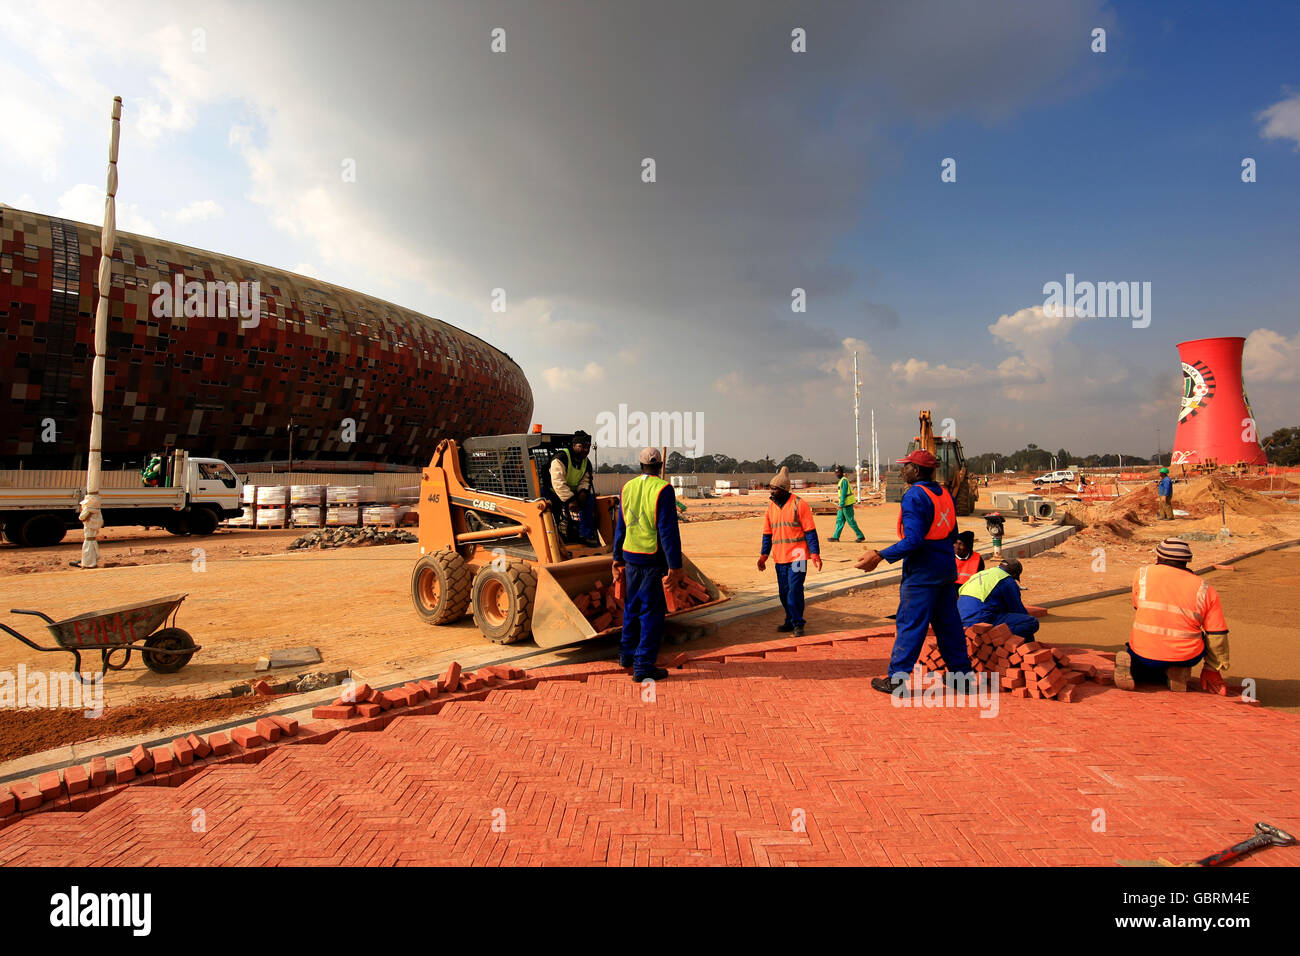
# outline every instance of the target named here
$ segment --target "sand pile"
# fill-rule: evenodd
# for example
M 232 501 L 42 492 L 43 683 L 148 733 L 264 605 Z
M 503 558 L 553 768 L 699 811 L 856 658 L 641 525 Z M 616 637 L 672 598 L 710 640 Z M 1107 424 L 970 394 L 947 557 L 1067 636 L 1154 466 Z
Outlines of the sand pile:
M 1152 486 L 1145 486 L 1111 501 L 1088 506 L 1078 502 L 1066 502 L 1058 521 L 1081 529 L 1079 533 L 1097 537 L 1124 539 L 1132 538 L 1137 529 L 1144 526 L 1157 514 L 1158 499 Z
M 1270 515 L 1295 511 L 1295 507 L 1276 498 L 1271 498 L 1249 489 L 1226 483 L 1217 477 L 1212 476 L 1193 480 L 1180 489 L 1176 487 L 1174 498 L 1176 507 L 1184 507 L 1196 514 L 1206 506 L 1210 506 L 1210 511 L 1217 511 L 1221 503 L 1229 514 L 1251 516 Z
M 1261 536 L 1272 539 L 1284 538 L 1284 533 L 1275 527 L 1268 519 L 1230 513 L 1227 520 L 1228 529 L 1233 536 Z M 1186 527 L 1186 529 L 1217 535 L 1223 523 L 1217 512 L 1213 515 L 1197 521 Z M 1180 534 L 1184 531 L 1184 527 L 1179 527 Z

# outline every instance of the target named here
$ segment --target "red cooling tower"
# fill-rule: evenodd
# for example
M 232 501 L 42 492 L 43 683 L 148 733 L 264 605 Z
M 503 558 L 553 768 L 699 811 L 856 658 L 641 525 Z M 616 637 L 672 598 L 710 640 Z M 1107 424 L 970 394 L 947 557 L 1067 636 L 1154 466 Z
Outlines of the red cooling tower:
M 1242 355 L 1245 339 L 1240 337 L 1217 337 L 1184 342 L 1177 346 L 1182 361 L 1183 393 L 1171 464 L 1194 464 L 1214 461 L 1221 465 L 1230 465 L 1242 461 L 1251 464 L 1266 464 L 1266 455 L 1258 440 L 1254 420 L 1244 389 L 1242 373 Z

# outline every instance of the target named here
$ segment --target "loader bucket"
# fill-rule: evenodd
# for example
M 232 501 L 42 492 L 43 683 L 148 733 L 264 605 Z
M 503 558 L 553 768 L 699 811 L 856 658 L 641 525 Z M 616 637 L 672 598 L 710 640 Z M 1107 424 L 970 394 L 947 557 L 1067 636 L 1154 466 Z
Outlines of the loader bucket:
M 607 628 L 597 631 L 573 603 L 575 597 L 591 590 L 597 582 L 612 585 L 612 562 L 608 555 L 574 559 L 536 568 L 538 577 L 533 610 L 532 633 L 537 645 L 544 648 L 564 646 L 597 637 L 619 633 L 623 624 L 618 618 Z M 708 601 L 680 611 L 667 614 L 669 618 L 721 603 L 727 599 L 712 581 L 683 554 L 683 568 L 687 577 L 701 584 L 709 594 Z

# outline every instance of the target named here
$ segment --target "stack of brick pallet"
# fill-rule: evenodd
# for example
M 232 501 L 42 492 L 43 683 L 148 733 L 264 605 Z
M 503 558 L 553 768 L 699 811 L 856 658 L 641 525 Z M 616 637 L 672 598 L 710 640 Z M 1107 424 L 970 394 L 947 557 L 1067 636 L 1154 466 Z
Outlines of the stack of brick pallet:
M 285 486 L 257 486 L 255 506 L 256 511 L 255 518 L 256 527 L 282 528 L 287 526 L 288 511 L 287 506 L 289 489 Z
M 330 527 L 359 526 L 361 513 L 358 503 L 360 499 L 360 488 L 356 486 L 329 486 L 326 491 L 326 526 Z
M 1019 698 L 1038 698 L 1072 702 L 1077 699 L 1076 687 L 1090 679 L 1102 683 L 1110 682 L 1109 674 L 1091 663 L 1071 659 L 1069 652 L 1015 635 L 1004 625 L 978 624 L 966 629 L 967 650 L 976 671 L 1000 674 L 1000 688 Z M 923 646 L 919 663 L 932 670 L 944 670 L 944 663 L 932 631 Z
M 245 484 L 242 489 L 241 496 L 241 502 L 243 509 L 241 515 L 226 520 L 225 524 L 230 527 L 253 527 L 255 518 L 255 499 L 257 487 L 250 484 Z
M 625 581 L 620 581 L 611 585 L 597 580 L 590 592 L 585 592 L 574 597 L 573 602 L 596 631 L 602 631 L 612 626 L 622 625 Z M 663 586 L 668 613 L 685 610 L 710 601 L 709 592 L 695 580 L 685 579 L 675 587 Z
M 323 522 L 324 485 L 293 485 L 290 490 L 291 522 L 294 527 L 321 527 Z
M 396 527 L 411 508 L 404 506 L 380 505 L 373 505 L 362 509 L 362 523 L 366 526 L 375 526 Z

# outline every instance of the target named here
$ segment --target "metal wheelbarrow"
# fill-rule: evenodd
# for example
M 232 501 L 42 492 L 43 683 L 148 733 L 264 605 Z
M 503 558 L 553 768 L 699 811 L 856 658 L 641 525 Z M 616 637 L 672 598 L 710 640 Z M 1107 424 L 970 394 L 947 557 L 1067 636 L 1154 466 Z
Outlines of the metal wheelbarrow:
M 81 653 L 99 651 L 103 667 L 93 680 L 102 680 L 108 670 L 122 670 L 129 662 L 133 651 L 139 651 L 147 668 L 158 674 L 174 673 L 184 667 L 199 648 L 187 631 L 174 626 L 178 608 L 188 595 L 184 593 L 79 615 L 58 622 L 38 610 L 11 609 L 10 613 L 33 615 L 44 619 L 58 646 L 42 647 L 0 621 L 0 628 L 31 648 L 45 652 L 67 651 L 74 656 L 76 678 L 83 683 Z M 114 664 L 111 656 L 123 651 L 122 659 Z M 158 629 L 170 615 L 172 626 Z

